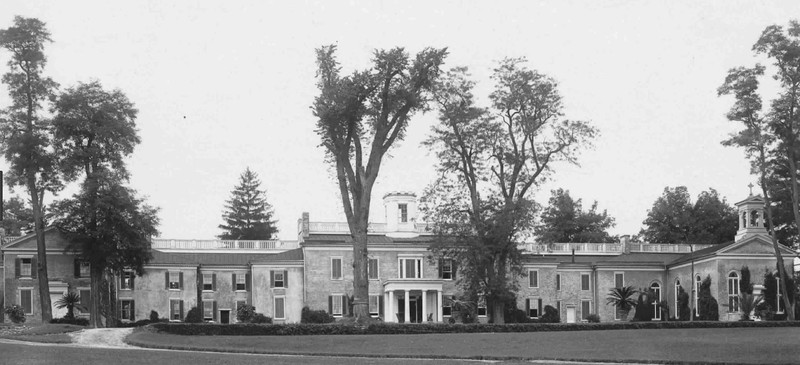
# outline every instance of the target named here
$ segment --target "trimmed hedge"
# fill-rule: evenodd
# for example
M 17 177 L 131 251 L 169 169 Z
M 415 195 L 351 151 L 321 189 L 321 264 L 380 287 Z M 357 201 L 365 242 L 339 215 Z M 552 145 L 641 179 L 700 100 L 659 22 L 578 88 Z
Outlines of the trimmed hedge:
M 349 324 L 271 324 L 267 325 L 244 323 L 246 324 L 182 323 L 155 323 L 150 326 L 160 332 L 182 335 L 198 335 L 257 336 L 276 335 L 280 336 L 293 335 L 347 335 L 370 334 L 407 334 L 519 332 L 575 331 L 598 330 L 693 328 L 727 328 L 750 327 L 800 327 L 800 322 L 707 322 L 628 322 L 560 324 L 543 323 L 527 324 L 505 324 L 501 325 L 489 324 L 412 324 L 382 323 L 360 326 Z
M 64 317 L 62 318 L 54 318 L 49 321 L 49 323 L 58 324 L 70 324 L 84 326 L 88 326 L 90 321 L 86 318 L 70 318 Z
M 141 327 L 144 326 L 155 323 L 168 323 L 169 319 L 165 318 L 161 318 L 156 321 L 149 319 L 144 319 L 134 322 L 126 322 L 118 321 L 116 327 L 121 328 Z

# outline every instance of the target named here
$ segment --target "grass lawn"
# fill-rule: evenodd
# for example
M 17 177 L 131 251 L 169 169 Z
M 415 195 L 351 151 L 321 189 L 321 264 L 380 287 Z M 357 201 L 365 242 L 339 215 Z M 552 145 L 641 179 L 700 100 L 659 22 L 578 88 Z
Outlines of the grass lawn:
M 542 359 L 680 363 L 689 362 L 712 363 L 783 364 L 800 363 L 800 346 L 796 343 L 800 337 L 800 328 L 749 328 L 618 330 L 563 332 L 443 334 L 406 335 L 253 336 L 186 336 L 156 333 L 144 330 L 135 332 L 127 338 L 129 343 L 147 347 L 220 351 L 289 354 L 352 355 L 384 357 L 411 357 L 491 359 L 519 360 L 524 359 Z
M 18 325 L 10 324 L 4 324 L 0 325 L 0 338 L 3 338 L 26 341 L 49 343 L 72 343 L 71 339 L 68 333 L 84 329 L 87 327 L 65 324 L 38 324 L 22 324 Z

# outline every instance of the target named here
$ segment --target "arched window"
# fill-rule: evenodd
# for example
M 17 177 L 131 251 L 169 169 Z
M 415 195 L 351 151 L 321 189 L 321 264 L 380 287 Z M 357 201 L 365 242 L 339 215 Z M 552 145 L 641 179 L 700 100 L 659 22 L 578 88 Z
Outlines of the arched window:
M 680 318 L 680 311 L 679 298 L 678 298 L 681 287 L 680 279 L 676 278 L 675 282 L 674 295 L 675 300 L 674 302 L 675 314 L 675 318 L 678 319 Z
M 694 305 L 695 311 L 694 315 L 698 317 L 699 317 L 699 287 L 700 289 L 702 279 L 701 279 L 700 275 L 697 275 L 695 279 L 694 296 Z
M 661 311 L 658 305 L 661 300 L 661 288 L 658 282 L 653 282 L 650 287 L 654 294 L 653 302 L 652 303 L 654 307 L 654 312 L 653 320 L 661 320 Z
M 748 227 L 747 222 L 748 224 L 747 214 L 749 213 L 745 212 L 742 212 L 741 219 L 741 228 L 743 229 Z
M 728 276 L 728 290 L 729 312 L 733 313 L 740 311 L 740 280 L 739 275 L 736 271 L 731 271 Z
M 759 214 L 757 210 L 755 210 L 750 212 L 750 222 L 749 226 L 752 227 L 758 227 L 758 216 Z

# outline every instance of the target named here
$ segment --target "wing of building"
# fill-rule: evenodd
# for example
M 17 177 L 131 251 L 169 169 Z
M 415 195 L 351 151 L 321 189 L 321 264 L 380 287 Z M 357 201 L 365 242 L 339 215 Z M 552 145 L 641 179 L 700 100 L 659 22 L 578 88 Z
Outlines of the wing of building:
M 152 310 L 174 321 L 182 321 L 191 307 L 198 307 L 205 320 L 223 323 L 236 323 L 236 307 L 243 302 L 249 304 L 278 323 L 300 322 L 302 307 L 327 311 L 338 319 L 348 315 L 352 298 L 352 249 L 348 226 L 344 223 L 311 221 L 308 213 L 304 213 L 298 224 L 298 241 L 240 241 L 152 239 L 153 258 L 140 276 L 128 271 L 117 274 L 109 288 L 116 301 L 118 315 L 123 322 L 148 318 Z M 617 310 L 605 304 L 608 291 L 617 287 L 651 288 L 657 296 L 653 302 L 667 301 L 671 317 L 680 317 L 677 293 L 681 287 L 688 293 L 704 278 L 711 277 L 711 293 L 718 301 L 721 320 L 739 320 L 738 284 L 742 266 L 750 267 L 756 284 L 763 270 L 775 270 L 775 259 L 771 241 L 763 222 L 763 198 L 752 196 L 736 204 L 740 213 L 739 228 L 735 241 L 709 245 L 632 243 L 625 239 L 617 243 L 566 243 L 545 245 L 525 244 L 524 270 L 528 275 L 518 278 L 517 306 L 533 319 L 543 315 L 543 307 L 549 305 L 557 308 L 562 322 L 582 321 L 590 314 L 598 314 L 605 321 L 617 320 Z M 416 195 L 406 192 L 396 192 L 385 195 L 386 223 L 370 223 L 368 241 L 369 311 L 386 322 L 444 322 L 453 315 L 452 298 L 458 296 L 459 265 L 449 260 L 433 259 L 428 248 L 434 237 L 426 224 L 417 222 Z M 36 277 L 36 243 L 33 234 L 14 239 L 2 245 L 2 293 L 5 305 L 17 304 L 24 308 L 29 322 L 41 320 Z M 74 253 L 66 250 L 67 242 L 55 228 L 48 228 L 46 234 L 51 304 L 68 291 L 78 292 L 83 299 L 90 294 L 89 267 L 78 261 Z M 796 253 L 783 247 L 786 267 L 791 269 Z M 480 301 L 476 313 L 485 322 L 486 309 Z M 53 308 L 54 317 L 63 316 L 64 309 Z M 663 319 L 661 311 L 654 311 L 654 319 Z M 90 308 L 78 316 L 88 316 L 95 311 Z

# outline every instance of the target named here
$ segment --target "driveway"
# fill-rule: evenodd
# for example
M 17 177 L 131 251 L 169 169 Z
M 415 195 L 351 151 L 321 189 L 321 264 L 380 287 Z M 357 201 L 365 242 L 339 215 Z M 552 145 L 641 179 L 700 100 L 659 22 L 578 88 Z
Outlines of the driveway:
M 87 329 L 70 333 L 74 345 L 89 347 L 106 348 L 133 348 L 124 342 L 124 338 L 131 334 L 134 329 L 132 328 L 99 328 L 97 329 Z

